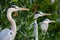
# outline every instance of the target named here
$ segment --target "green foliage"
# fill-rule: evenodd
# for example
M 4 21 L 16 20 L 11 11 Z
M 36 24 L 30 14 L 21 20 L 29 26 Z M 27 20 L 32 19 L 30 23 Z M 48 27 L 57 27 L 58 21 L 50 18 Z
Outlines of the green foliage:
M 32 35 L 34 29 L 33 28 L 33 23 L 32 25 L 30 24 L 34 22 L 33 15 L 34 17 L 34 12 L 39 11 L 41 11 L 46 13 L 50 13 L 53 15 L 49 16 L 46 16 L 38 18 L 38 24 L 46 18 L 53 19 L 51 20 L 56 20 L 58 16 L 56 15 L 57 7 L 58 9 L 57 4 L 56 2 L 52 4 L 51 4 L 50 0 L 0 0 L 0 26 L 1 30 L 0 31 L 5 28 L 10 28 L 10 25 L 6 17 L 7 9 L 12 5 L 16 5 L 21 7 L 25 7 L 30 9 L 30 11 L 21 11 L 17 12 L 19 13 L 17 17 L 14 16 L 14 14 L 12 15 L 15 21 L 16 21 L 17 27 L 17 34 L 15 38 L 15 40 L 30 40 L 34 39 L 33 33 Z M 60 24 L 59 26 L 60 22 L 55 22 L 57 23 L 51 23 L 49 26 L 48 32 L 49 34 L 49 39 L 47 35 L 46 34 L 46 39 L 44 40 L 60 40 L 59 36 L 60 38 L 60 28 L 59 30 L 60 26 Z M 39 30 L 39 40 L 42 40 L 43 35 L 41 35 L 41 31 L 40 26 L 38 30 Z M 30 28 L 31 26 L 31 30 Z M 52 35 L 53 35 L 53 36 L 52 37 Z

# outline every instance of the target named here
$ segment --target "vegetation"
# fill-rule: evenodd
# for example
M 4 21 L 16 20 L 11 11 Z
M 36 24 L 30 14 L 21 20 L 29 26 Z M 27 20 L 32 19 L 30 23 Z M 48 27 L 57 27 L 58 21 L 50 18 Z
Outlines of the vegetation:
M 33 17 L 35 12 L 37 11 L 41 11 L 46 13 L 50 13 L 53 15 L 49 16 L 46 16 L 38 18 L 38 25 L 41 25 L 39 23 L 45 19 L 46 18 L 50 18 L 48 19 L 54 20 L 57 22 L 53 23 L 50 23 L 48 30 L 49 36 L 49 38 L 47 34 L 45 37 L 47 38 L 44 40 L 60 40 L 60 24 L 59 26 L 60 22 L 58 22 L 55 20 L 58 18 L 57 13 L 57 11 L 58 7 L 57 2 L 56 2 L 52 4 L 51 4 L 50 0 L 0 0 L 0 31 L 4 29 L 5 28 L 10 28 L 10 25 L 6 17 L 7 9 L 12 5 L 16 5 L 20 7 L 25 7 L 30 9 L 30 11 L 24 11 L 14 12 L 12 16 L 13 16 L 14 20 L 16 21 L 17 27 L 17 34 L 15 38 L 15 40 L 30 40 L 34 39 L 34 36 L 32 35 L 33 31 L 33 24 L 32 24 L 34 20 Z M 39 26 L 39 30 L 38 28 L 39 32 L 38 36 L 39 34 L 39 40 L 42 40 L 43 35 L 41 35 L 41 30 Z M 30 28 L 31 28 L 31 29 L 30 30 Z

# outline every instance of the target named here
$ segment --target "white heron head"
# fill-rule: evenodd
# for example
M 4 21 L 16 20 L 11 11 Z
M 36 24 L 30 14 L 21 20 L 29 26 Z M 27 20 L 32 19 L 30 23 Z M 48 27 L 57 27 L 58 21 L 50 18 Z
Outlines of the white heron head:
M 40 11 L 39 11 L 35 13 L 34 18 L 35 19 L 42 16 L 51 15 L 51 14 L 44 13 Z
M 26 8 L 22 8 L 15 5 L 11 5 L 11 6 L 8 10 L 8 12 L 12 12 L 22 10 L 30 10 Z
M 42 22 L 50 23 L 52 22 L 56 22 L 47 18 Z

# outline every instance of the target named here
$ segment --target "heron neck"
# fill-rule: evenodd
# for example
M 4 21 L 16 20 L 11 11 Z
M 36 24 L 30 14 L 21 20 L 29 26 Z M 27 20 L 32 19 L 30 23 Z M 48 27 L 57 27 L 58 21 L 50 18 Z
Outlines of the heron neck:
M 38 27 L 37 20 L 38 19 L 34 20 L 34 35 L 36 36 L 35 39 L 38 40 Z
M 9 21 L 11 26 L 11 30 L 13 33 L 13 40 L 16 34 L 16 24 L 14 20 L 11 15 L 13 13 L 11 12 L 7 12 L 7 18 Z
M 38 20 L 34 20 L 34 32 L 37 33 L 38 26 L 37 21 Z
M 37 27 L 38 27 L 37 21 L 37 17 L 36 19 L 34 15 L 34 26 Z
M 37 19 L 36 20 L 35 18 L 34 23 L 37 24 Z

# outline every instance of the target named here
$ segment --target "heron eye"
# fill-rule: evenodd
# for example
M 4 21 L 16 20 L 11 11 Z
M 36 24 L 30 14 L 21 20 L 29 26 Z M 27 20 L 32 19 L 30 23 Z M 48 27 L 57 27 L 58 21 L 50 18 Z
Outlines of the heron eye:
M 11 6 L 11 8 L 15 8 L 16 10 L 16 7 L 15 6 Z
M 12 32 L 9 33 L 12 34 Z

